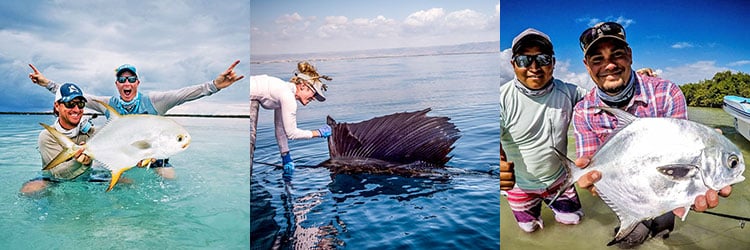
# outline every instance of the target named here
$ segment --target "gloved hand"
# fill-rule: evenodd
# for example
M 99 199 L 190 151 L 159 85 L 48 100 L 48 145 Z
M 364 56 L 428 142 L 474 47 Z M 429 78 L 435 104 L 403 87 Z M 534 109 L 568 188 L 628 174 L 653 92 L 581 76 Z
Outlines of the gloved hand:
M 332 130 L 330 126 L 326 125 L 325 125 L 317 130 L 322 138 L 327 138 L 331 136 Z
M 291 180 L 294 170 L 295 166 L 291 157 L 291 156 L 290 152 L 286 152 L 281 154 L 283 166 L 284 167 L 282 176 L 284 180 L 289 181 Z

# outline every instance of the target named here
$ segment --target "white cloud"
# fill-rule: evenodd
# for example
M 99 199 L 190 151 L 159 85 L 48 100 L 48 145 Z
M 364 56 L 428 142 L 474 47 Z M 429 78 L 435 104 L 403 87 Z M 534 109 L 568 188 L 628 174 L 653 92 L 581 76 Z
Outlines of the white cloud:
M 146 1 L 132 3 L 126 12 L 119 6 L 106 3 L 77 1 L 63 5 L 45 4 L 35 6 L 35 19 L 19 19 L 23 24 L 9 24 L 0 31 L 0 36 L 5 40 L 0 45 L 0 72 L 14 72 L 13 79 L 5 79 L 26 87 L 0 94 L 0 99 L 8 100 L 5 95 L 26 100 L 27 108 L 41 107 L 46 111 L 53 96 L 42 88 L 34 86 L 26 75 L 31 71 L 27 64 L 35 64 L 47 78 L 60 82 L 76 82 L 89 94 L 108 96 L 116 94 L 114 83 L 114 68 L 127 62 L 137 67 L 142 80 L 140 88 L 144 93 L 176 89 L 211 80 L 224 70 L 236 59 L 243 61 L 236 69 L 240 74 L 247 75 L 249 51 L 249 5 L 245 3 L 213 4 L 185 3 L 177 2 L 167 3 Z M 210 97 L 198 102 L 213 101 L 222 103 L 237 102 L 246 102 L 248 89 L 244 80 L 216 94 L 219 98 Z M 7 5 L 3 15 L 10 16 L 28 16 L 27 9 Z
M 404 24 L 408 27 L 423 27 L 428 26 L 442 19 L 445 15 L 445 11 L 441 8 L 434 8 L 427 10 L 421 10 L 411 14 L 405 19 Z
M 694 47 L 694 45 L 688 42 L 679 42 L 674 44 L 670 47 L 677 49 L 690 48 Z
M 659 73 L 660 77 L 667 79 L 679 85 L 690 83 L 696 83 L 702 80 L 710 79 L 718 72 L 730 70 L 729 68 L 716 66 L 715 61 L 698 61 L 693 63 L 672 67 L 666 67 L 661 74 Z
M 601 22 L 610 22 L 608 21 L 616 22 L 620 24 L 625 28 L 627 29 L 630 25 L 635 23 L 635 20 L 623 17 L 623 16 L 616 17 L 616 18 L 612 16 L 608 16 L 608 17 L 601 19 L 594 17 L 584 17 L 576 19 L 579 22 L 587 23 L 588 26 L 591 27 Z
M 254 24 L 251 31 L 251 53 L 256 55 L 265 54 L 280 54 L 373 49 L 405 47 L 419 47 L 441 45 L 449 45 L 474 42 L 496 41 L 499 37 L 499 4 L 494 4 L 495 8 L 475 10 L 466 9 L 449 12 L 442 8 L 434 8 L 417 10 L 408 14 L 403 19 L 380 15 L 371 17 L 332 16 L 317 18 L 307 16 L 302 12 L 280 15 L 273 23 L 263 26 Z M 251 23 L 258 23 L 255 19 Z
M 750 60 L 742 60 L 738 61 L 732 62 L 726 65 L 730 66 L 740 66 L 750 64 Z

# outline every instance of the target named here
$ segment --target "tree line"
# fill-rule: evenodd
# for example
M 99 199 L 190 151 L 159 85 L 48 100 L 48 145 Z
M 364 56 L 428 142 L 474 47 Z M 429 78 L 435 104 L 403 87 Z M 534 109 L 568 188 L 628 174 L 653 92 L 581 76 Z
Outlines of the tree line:
M 750 98 L 750 75 L 741 72 L 733 73 L 730 71 L 717 72 L 712 79 L 706 80 L 702 80 L 697 83 L 691 83 L 685 84 L 680 87 L 685 97 L 688 106 L 707 107 L 721 107 L 723 102 L 723 97 L 727 95 L 732 95 Z

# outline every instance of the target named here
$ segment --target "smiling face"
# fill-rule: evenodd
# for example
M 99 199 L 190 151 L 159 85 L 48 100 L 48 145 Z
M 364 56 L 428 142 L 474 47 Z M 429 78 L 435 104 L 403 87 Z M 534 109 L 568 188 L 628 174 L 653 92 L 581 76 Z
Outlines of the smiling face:
M 615 95 L 622 91 L 626 86 L 630 78 L 632 61 L 632 52 L 629 46 L 618 42 L 614 40 L 609 39 L 597 43 L 596 46 L 589 49 L 589 54 L 585 56 L 584 61 L 589 74 L 598 87 L 600 89 L 609 95 Z
M 296 88 L 295 95 L 295 97 L 304 107 L 314 99 L 315 91 L 309 87 L 305 80 L 299 79 L 297 84 L 295 84 Z
M 516 76 L 527 88 L 536 90 L 544 87 L 552 78 L 555 61 L 552 57 L 552 61 L 549 65 L 541 66 L 535 60 L 527 67 L 523 67 L 523 65 L 517 65 L 512 59 L 511 61 Z M 523 49 L 519 55 L 534 56 L 542 54 L 541 48 L 533 46 Z
M 79 108 L 77 105 L 73 105 L 72 108 L 67 108 L 64 103 L 58 102 L 54 102 L 54 108 L 57 112 L 59 117 L 59 121 L 61 126 L 66 129 L 71 129 L 76 127 L 80 123 L 83 113 L 83 108 Z M 71 99 L 70 103 L 81 103 L 81 102 L 85 103 L 82 98 L 76 98 L 72 100 Z
M 115 79 L 115 84 L 117 88 L 121 98 L 123 101 L 128 102 L 132 100 L 136 97 L 138 88 L 140 81 L 139 79 L 132 83 L 126 79 L 122 83 Z M 128 71 L 123 71 L 118 78 L 121 77 L 126 77 L 124 78 L 135 76 L 132 72 Z

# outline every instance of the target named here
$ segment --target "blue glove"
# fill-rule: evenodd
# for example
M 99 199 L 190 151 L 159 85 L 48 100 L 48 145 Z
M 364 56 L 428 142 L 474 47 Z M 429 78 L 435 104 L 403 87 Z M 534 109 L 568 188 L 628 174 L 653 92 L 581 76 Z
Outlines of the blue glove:
M 291 157 L 291 156 L 290 152 L 284 152 L 286 153 L 282 153 L 282 155 L 283 171 L 282 178 L 287 181 L 290 181 L 292 177 L 294 170 L 295 166 Z
M 331 136 L 332 130 L 330 126 L 326 125 L 325 125 L 317 130 L 322 138 L 327 138 Z

